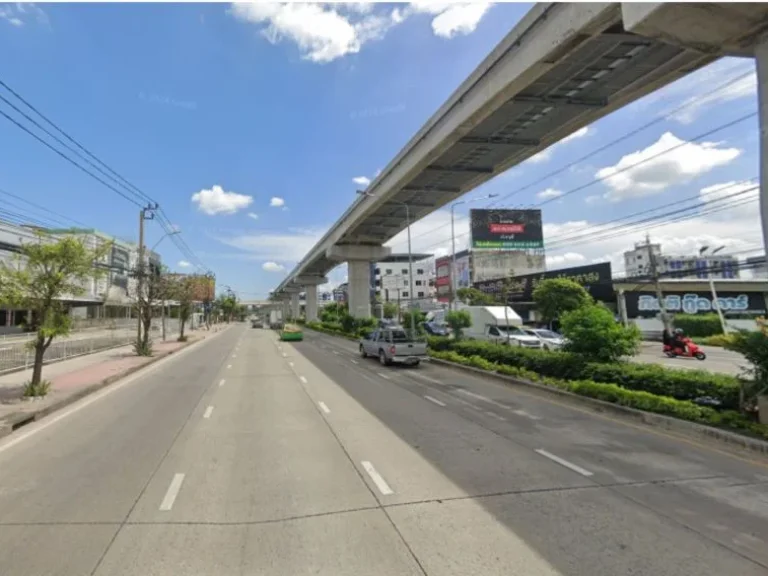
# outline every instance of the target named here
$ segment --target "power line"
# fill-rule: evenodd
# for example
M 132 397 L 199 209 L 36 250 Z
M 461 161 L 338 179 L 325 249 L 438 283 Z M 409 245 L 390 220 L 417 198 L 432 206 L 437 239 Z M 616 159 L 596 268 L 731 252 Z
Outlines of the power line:
M 489 208 L 515 195 L 539 185 L 550 178 L 554 177 L 600 153 L 646 130 L 688 108 L 697 105 L 700 101 L 709 99 L 715 94 L 731 86 L 741 80 L 753 74 L 752 70 L 727 81 L 714 89 L 687 101 L 670 112 L 664 114 L 621 136 L 577 159 L 566 164 L 560 168 L 553 170 L 536 180 L 517 189 L 486 205 Z M 446 228 L 449 224 L 443 224 L 421 234 L 412 237 L 412 240 L 432 233 L 440 229 Z M 405 244 L 401 242 L 396 245 Z
M 140 203 L 135 200 L 122 191 L 110 185 L 44 140 L 4 112 L 0 111 L 3 116 L 68 161 L 125 199 L 140 207 L 144 205 L 145 201 L 151 204 L 158 204 L 155 200 L 134 185 L 91 152 L 41 112 L 4 82 L 0 79 L 0 85 L 81 150 L 92 158 L 114 176 L 109 175 L 62 141 L 2 96 L 0 98 L 35 125 L 68 150 L 74 153 L 125 190 L 134 197 L 140 198 Z M 196 262 L 198 267 L 207 270 L 207 268 L 195 254 L 186 242 L 177 234 L 170 235 L 173 243 L 186 258 Z M 163 216 L 168 227 L 172 226 L 168 217 L 163 211 Z M 169 231 L 167 227 L 163 227 L 167 235 Z

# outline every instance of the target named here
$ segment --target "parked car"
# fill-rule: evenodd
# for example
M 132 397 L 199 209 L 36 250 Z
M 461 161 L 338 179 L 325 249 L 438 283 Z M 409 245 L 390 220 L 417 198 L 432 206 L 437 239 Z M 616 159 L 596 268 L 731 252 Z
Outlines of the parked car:
M 403 328 L 387 328 L 385 329 L 378 329 L 360 340 L 359 348 L 360 354 L 363 358 L 370 356 L 377 357 L 382 365 L 388 365 L 395 363 L 416 366 L 423 360 L 427 359 L 427 343 L 422 340 L 413 340 Z
M 541 343 L 542 348 L 546 350 L 561 350 L 567 341 L 561 334 L 548 329 L 528 328 L 523 328 L 524 332 L 539 339 Z
M 422 325 L 426 333 L 432 336 L 440 336 L 445 337 L 449 336 L 450 332 L 449 328 L 445 325 L 441 324 L 437 322 L 424 322 Z

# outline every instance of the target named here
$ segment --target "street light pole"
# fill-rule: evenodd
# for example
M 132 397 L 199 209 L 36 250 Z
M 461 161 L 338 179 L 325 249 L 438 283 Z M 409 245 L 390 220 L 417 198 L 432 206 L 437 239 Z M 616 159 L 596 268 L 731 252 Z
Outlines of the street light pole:
M 165 341 L 166 339 L 166 317 L 165 312 L 166 304 L 165 291 L 162 291 L 161 314 L 162 340 Z M 150 252 L 154 252 L 157 247 L 166 237 L 179 234 L 182 231 L 178 229 L 174 229 L 167 232 L 154 244 L 150 250 Z

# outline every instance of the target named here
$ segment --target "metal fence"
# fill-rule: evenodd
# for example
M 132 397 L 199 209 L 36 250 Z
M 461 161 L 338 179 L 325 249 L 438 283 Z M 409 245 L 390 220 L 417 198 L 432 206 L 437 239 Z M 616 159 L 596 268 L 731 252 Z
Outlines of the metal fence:
M 133 344 L 137 336 L 136 320 L 131 325 L 107 329 L 88 329 L 74 332 L 65 338 L 55 339 L 46 351 L 44 357 L 44 362 L 48 363 L 76 356 L 94 353 L 115 347 Z M 0 373 L 17 370 L 23 368 L 31 368 L 34 362 L 34 351 L 29 344 L 33 341 L 34 335 L 29 334 L 15 339 L 0 340 Z M 174 338 L 178 336 L 180 325 L 178 319 L 166 319 L 166 339 Z M 153 319 L 151 330 L 151 340 L 157 342 L 162 341 L 162 327 L 160 319 Z M 185 332 L 189 330 L 187 325 Z

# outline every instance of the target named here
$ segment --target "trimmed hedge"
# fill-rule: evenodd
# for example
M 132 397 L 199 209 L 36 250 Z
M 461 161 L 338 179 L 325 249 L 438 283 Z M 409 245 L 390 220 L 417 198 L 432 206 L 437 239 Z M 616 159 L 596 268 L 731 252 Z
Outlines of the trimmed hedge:
M 746 432 L 761 438 L 768 439 L 768 427 L 751 421 L 736 411 L 719 411 L 709 407 L 701 406 L 687 400 L 682 400 L 641 390 L 631 390 L 613 383 L 605 383 L 592 380 L 568 380 L 544 376 L 524 368 L 494 363 L 479 355 L 467 356 L 448 350 L 431 350 L 430 355 L 439 359 L 519 378 L 525 379 L 580 395 L 647 412 L 660 414 L 711 426 Z
M 685 331 L 686 335 L 692 338 L 699 338 L 717 335 L 721 335 L 723 332 L 718 314 L 702 314 L 700 315 L 678 314 L 674 316 L 673 321 L 675 328 L 679 328 Z
M 464 357 L 476 356 L 495 364 L 518 368 L 547 377 L 571 381 L 587 380 L 602 383 L 615 384 L 627 390 L 643 391 L 658 395 L 667 396 L 683 401 L 690 401 L 702 397 L 718 398 L 723 409 L 738 410 L 739 383 L 735 377 L 701 371 L 690 371 L 676 370 L 649 364 L 619 362 L 610 364 L 589 362 L 579 355 L 563 352 L 554 352 L 519 348 L 479 341 L 457 341 L 444 338 L 431 337 L 428 342 L 432 351 L 453 351 Z

